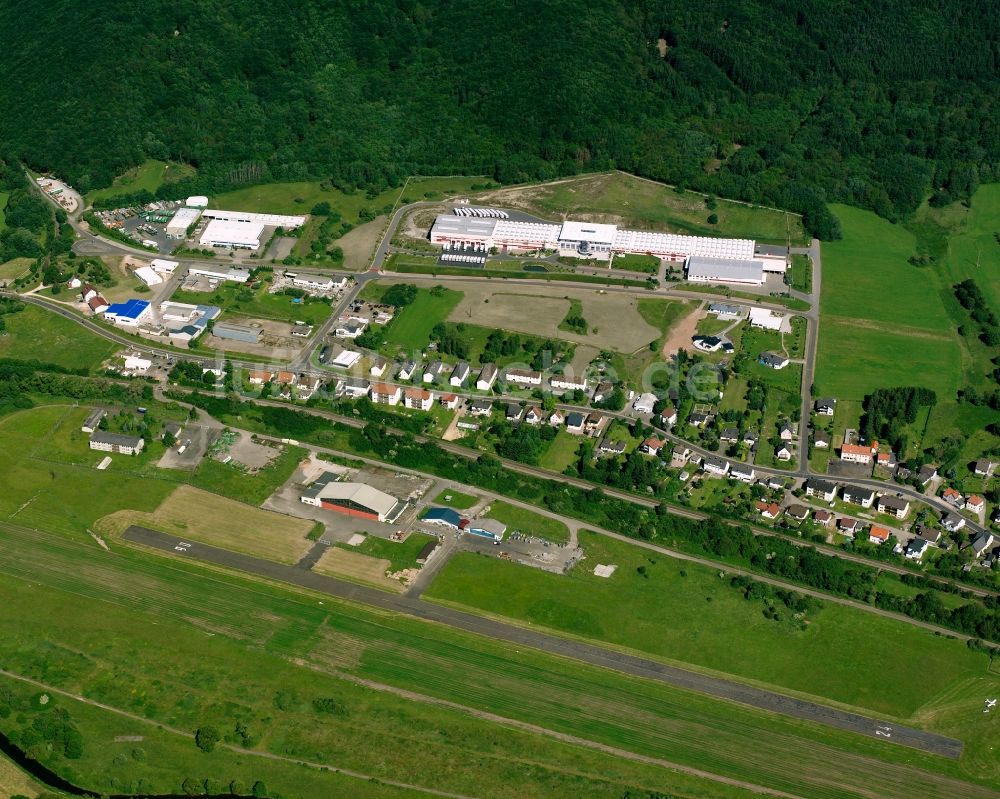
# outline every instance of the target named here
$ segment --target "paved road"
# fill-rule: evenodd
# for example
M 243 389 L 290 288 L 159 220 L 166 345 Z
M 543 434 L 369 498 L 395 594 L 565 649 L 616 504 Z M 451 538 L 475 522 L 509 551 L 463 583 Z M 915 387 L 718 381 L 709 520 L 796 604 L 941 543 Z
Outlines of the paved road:
M 799 453 L 797 477 L 806 477 L 809 473 L 808 452 L 811 435 L 810 424 L 813 399 L 811 393 L 814 381 L 818 342 L 820 297 L 822 276 L 821 249 L 819 240 L 813 239 L 808 249 L 792 248 L 792 254 L 806 254 L 812 262 L 812 292 L 807 298 L 811 305 L 811 310 L 805 315 L 807 320 L 807 333 L 805 345 L 803 369 L 801 384 L 801 413 L 799 425 Z
M 961 757 L 963 742 L 936 734 L 786 696 L 759 688 L 689 671 L 643 658 L 613 651 L 425 602 L 419 599 L 383 592 L 294 567 L 268 561 L 193 542 L 179 552 L 176 548 L 184 539 L 132 525 L 124 533 L 125 540 L 188 558 L 241 571 L 351 601 L 445 625 L 453 628 L 591 664 L 792 717 L 827 725 L 954 759 Z

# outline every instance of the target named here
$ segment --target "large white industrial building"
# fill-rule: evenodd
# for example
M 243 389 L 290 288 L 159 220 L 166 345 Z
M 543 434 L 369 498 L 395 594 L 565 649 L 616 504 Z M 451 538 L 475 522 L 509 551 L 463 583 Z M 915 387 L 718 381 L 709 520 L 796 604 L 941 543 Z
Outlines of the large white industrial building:
M 189 207 L 180 207 L 165 227 L 165 232 L 167 237 L 173 239 L 184 239 L 190 226 L 197 222 L 201 214 L 200 209 Z
M 779 247 L 758 246 L 754 240 L 721 238 L 621 229 L 614 225 L 567 220 L 561 224 L 451 215 L 438 215 L 430 233 L 431 243 L 448 248 L 499 249 L 503 251 L 524 252 L 544 249 L 557 251 L 562 255 L 606 260 L 615 254 L 644 254 L 675 262 L 687 262 L 690 280 L 715 281 L 761 284 L 767 272 L 783 273 L 787 265 L 787 250 Z M 692 261 L 695 268 L 691 277 Z
M 260 241 L 265 227 L 263 223 L 229 220 L 213 219 L 208 224 L 202 234 L 200 240 L 201 246 L 257 250 L 260 246 Z
M 297 216 L 222 210 L 214 209 L 207 209 L 201 213 L 206 219 L 234 222 L 257 223 L 265 227 L 281 227 L 287 229 L 293 229 L 303 226 L 306 220 L 304 216 Z

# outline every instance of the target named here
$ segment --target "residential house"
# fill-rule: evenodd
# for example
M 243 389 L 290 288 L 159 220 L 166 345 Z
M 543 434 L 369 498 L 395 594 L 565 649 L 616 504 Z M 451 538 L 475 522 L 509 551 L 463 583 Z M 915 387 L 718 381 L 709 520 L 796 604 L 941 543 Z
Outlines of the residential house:
M 875 491 L 871 489 L 867 488 L 852 486 L 849 485 L 844 487 L 843 494 L 844 501 L 857 505 L 863 508 L 871 508 L 875 499 Z
M 665 445 L 667 443 L 657 438 L 652 437 L 644 440 L 639 447 L 639 450 L 644 453 L 653 456 L 658 456 L 661 450 Z
M 942 493 L 942 498 L 949 504 L 956 507 L 963 507 L 965 503 L 965 498 L 961 493 L 952 487 L 946 487 Z
M 626 442 L 612 440 L 606 435 L 598 445 L 598 452 L 604 454 L 617 456 L 623 454 L 626 449 Z
M 751 430 L 747 430 L 743 435 L 743 443 L 751 447 L 755 447 L 757 443 L 758 439 L 758 434 Z
M 874 452 L 876 451 L 876 447 L 848 444 L 841 445 L 840 460 L 843 462 L 849 462 L 865 464 L 871 464 Z
M 899 519 L 905 518 L 910 509 L 910 504 L 908 500 L 903 499 L 888 495 L 884 495 L 878 499 L 877 509 L 879 513 L 891 515 Z
M 566 421 L 564 414 L 558 410 L 554 410 L 549 417 L 548 424 L 553 427 L 561 427 Z
M 562 391 L 573 391 L 578 390 L 586 392 L 588 388 L 588 381 L 582 377 L 576 378 L 563 374 L 553 376 L 550 380 L 550 384 L 553 390 Z
M 652 413 L 657 400 L 656 396 L 649 392 L 647 392 L 640 395 L 633 403 L 633 409 L 639 413 Z
M 293 372 L 281 370 L 277 373 L 274 379 L 275 383 L 280 386 L 287 386 L 296 384 L 297 380 L 297 376 Z
M 930 544 L 935 545 L 940 541 L 941 536 L 941 532 L 936 529 L 923 526 L 919 526 L 916 532 L 919 537 L 927 540 Z
M 996 463 L 988 459 L 980 459 L 975 462 L 973 471 L 978 476 L 983 476 L 988 477 L 992 475 L 997 465 Z
M 791 504 L 786 509 L 786 515 L 797 521 L 803 521 L 809 517 L 810 511 L 806 506 L 799 504 Z
M 517 369 L 507 369 L 505 373 L 505 381 L 521 386 L 540 386 L 542 381 L 542 373 L 538 371 L 523 370 Z
M 709 417 L 707 414 L 700 412 L 692 412 L 688 418 L 688 425 L 699 428 L 705 425 L 708 421 Z
M 593 412 L 591 412 L 587 417 L 584 424 L 584 430 L 587 435 L 596 436 L 602 427 L 605 417 L 600 414 Z
M 805 483 L 805 494 L 809 497 L 818 497 L 827 502 L 833 501 L 837 494 L 837 484 L 830 482 L 814 478 L 808 478 Z
M 582 413 L 573 411 L 566 415 L 566 426 L 567 432 L 576 435 L 581 435 L 584 431 L 585 418 Z
M 614 387 L 612 383 L 607 381 L 602 381 L 597 386 L 592 397 L 592 401 L 596 403 L 602 402 L 610 396 L 614 391 Z
M 943 527 L 950 532 L 956 532 L 965 527 L 966 523 L 965 519 L 957 514 L 948 513 L 944 515 L 941 521 Z
M 505 417 L 508 422 L 512 422 L 519 421 L 522 413 L 522 409 L 519 403 L 512 402 L 506 404 L 505 411 Z
M 459 399 L 458 399 L 457 395 L 449 393 L 440 395 L 439 400 L 440 404 L 445 408 L 453 410 L 457 408 Z
M 346 397 L 357 398 L 368 395 L 371 387 L 370 383 L 367 379 L 361 378 L 352 378 L 343 379 L 343 391 Z
M 782 461 L 788 461 L 792 459 L 792 451 L 787 445 L 783 444 L 775 450 L 775 459 Z
M 499 373 L 498 367 L 493 363 L 486 363 L 481 369 L 476 382 L 476 389 L 483 391 L 490 391 L 497 380 Z
M 977 514 L 982 513 L 985 509 L 985 505 L 984 498 L 981 496 L 973 494 L 966 498 L 964 507 L 965 509 Z
M 789 422 L 783 420 L 779 426 L 779 438 L 783 441 L 791 441 L 794 437 L 794 432 L 792 427 Z
M 397 373 L 397 379 L 404 381 L 410 381 L 413 377 L 418 365 L 414 360 L 409 360 L 404 362 Z
M 891 452 L 879 451 L 881 452 L 876 453 L 876 465 L 885 468 L 892 468 L 896 463 L 895 455 Z
M 739 428 L 731 427 L 723 430 L 720 436 L 721 443 L 734 444 L 740 440 Z
M 446 366 L 441 360 L 436 360 L 426 364 L 422 377 L 422 382 L 427 383 L 436 383 L 446 368 Z
M 375 383 L 370 386 L 370 396 L 373 403 L 380 404 L 386 404 L 392 406 L 398 405 L 402 398 L 402 390 L 399 386 L 382 383 Z
M 759 356 L 759 363 L 769 368 L 776 370 L 780 370 L 788 366 L 790 362 L 786 355 L 772 352 L 762 352 Z
M 338 321 L 334 331 L 335 336 L 343 338 L 354 339 L 358 338 L 364 331 L 367 326 L 367 320 L 354 317 L 349 317 Z
M 708 312 L 716 315 L 719 320 L 733 320 L 746 318 L 747 314 L 747 310 L 741 306 L 722 303 L 711 303 L 708 307 Z
M 815 411 L 817 414 L 825 416 L 833 416 L 836 408 L 836 399 L 830 398 L 822 398 L 817 400 L 814 405 Z
M 752 465 L 741 463 L 734 463 L 731 467 L 728 477 L 747 483 L 751 483 L 755 478 L 755 471 Z
M 873 525 L 869 529 L 869 541 L 874 544 L 882 544 L 888 541 L 890 536 L 890 532 L 888 528 Z
M 779 505 L 773 502 L 769 503 L 761 501 L 757 501 L 754 506 L 763 518 L 771 520 L 776 519 L 781 513 L 781 509 Z
M 819 449 L 828 449 L 831 444 L 831 439 L 829 433 L 820 429 L 814 430 L 813 438 L 814 446 Z
M 862 527 L 861 523 L 857 520 L 849 518 L 839 518 L 837 527 L 839 531 L 847 537 L 853 538 L 855 535 Z
M 474 400 L 468 405 L 470 415 L 475 416 L 489 416 L 492 412 L 492 403 L 487 400 Z
M 434 395 L 430 391 L 420 388 L 409 388 L 404 391 L 403 399 L 404 407 L 425 411 L 429 411 L 433 407 Z
M 706 456 L 703 463 L 703 467 L 706 473 L 722 476 L 728 474 L 730 467 L 730 463 L 724 459 L 711 456 Z
M 975 557 L 980 558 L 995 545 L 996 539 L 992 533 L 985 531 L 974 540 L 971 545 Z
M 388 367 L 388 361 L 384 358 L 379 356 L 374 359 L 370 368 L 370 375 L 374 377 L 381 378 L 386 374 Z
M 462 387 L 468 379 L 471 373 L 470 365 L 466 362 L 460 361 L 454 368 L 451 373 L 450 380 L 451 387 Z
M 253 370 L 249 372 L 248 381 L 251 385 L 262 385 L 271 381 L 273 377 L 273 373 L 265 370 Z
M 544 417 L 543 412 L 538 406 L 531 406 L 525 415 L 525 422 L 532 425 L 537 425 L 541 423 Z
M 660 421 L 665 427 L 673 426 L 677 421 L 677 412 L 675 408 L 671 406 L 666 406 L 660 414 Z
M 826 510 L 816 510 L 813 514 L 813 522 L 822 526 L 828 526 L 835 516 L 832 513 Z
M 905 552 L 905 558 L 913 560 L 921 560 L 929 545 L 928 541 L 919 537 L 914 537 L 907 545 Z
M 919 469 L 917 478 L 920 484 L 925 487 L 931 480 L 935 479 L 938 475 L 936 468 L 930 465 L 926 464 Z
M 302 374 L 297 381 L 296 388 L 301 399 L 308 399 L 314 395 L 322 385 L 322 379 L 312 375 Z

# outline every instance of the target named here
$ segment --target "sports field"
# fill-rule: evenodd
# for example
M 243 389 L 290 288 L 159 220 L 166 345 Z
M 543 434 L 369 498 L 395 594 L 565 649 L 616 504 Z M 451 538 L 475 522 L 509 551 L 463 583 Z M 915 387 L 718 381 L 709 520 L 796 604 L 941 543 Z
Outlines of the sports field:
M 508 526 L 507 535 L 517 532 L 546 539 L 554 543 L 566 543 L 569 539 L 569 531 L 564 523 L 519 506 L 515 506 L 501 500 L 497 500 L 491 503 L 489 512 L 485 514 L 487 518 L 497 519 Z
M 4 315 L 7 334 L 0 336 L 0 357 L 30 360 L 35 359 L 72 369 L 84 367 L 97 371 L 101 363 L 118 349 L 117 345 L 83 328 L 74 322 L 38 307 L 27 305 L 21 312 Z
M 6 613 L 0 615 L 0 657 L 6 667 L 153 721 L 189 731 L 209 723 L 228 733 L 242 723 L 257 749 L 476 796 L 619 797 L 637 787 L 684 797 L 749 797 L 744 791 L 530 733 L 519 732 L 468 714 L 484 711 L 806 797 L 845 797 L 987 799 L 991 790 L 951 778 L 996 779 L 997 763 L 987 755 L 996 720 L 978 713 L 982 698 L 970 691 L 949 697 L 948 713 L 961 715 L 969 754 L 957 762 L 722 702 L 656 684 L 396 616 L 206 569 L 178 557 L 119 547 L 113 556 L 90 544 L 0 526 Z M 109 714 L 87 716 L 73 707 L 74 720 L 84 729 L 85 755 L 73 768 L 92 787 L 111 791 L 111 779 L 150 778 L 150 791 L 173 792 L 187 771 L 164 773 L 167 751 L 156 748 L 157 759 L 128 760 L 129 747 L 113 740 L 137 727 Z M 205 756 L 186 744 L 212 774 L 226 774 L 233 765 L 222 750 Z M 287 778 L 263 761 L 254 765 L 271 790 L 289 793 Z M 449 708 L 406 699 L 392 692 L 401 689 L 459 704 Z M 365 688 L 337 678 L 337 674 L 374 681 Z M 312 702 L 325 698 L 333 713 L 318 714 Z M 59 612 L 72 602 L 73 614 Z
M 780 210 L 761 208 L 721 199 L 716 201 L 716 208 L 708 209 L 705 196 L 690 192 L 680 193 L 665 185 L 617 172 L 610 172 L 555 181 L 549 183 L 503 188 L 479 195 L 485 204 L 525 209 L 547 219 L 578 218 L 697 235 L 744 237 L 784 244 L 790 236 L 793 243 L 807 243 L 800 217 Z M 717 216 L 717 224 L 708 224 L 707 217 L 713 213 Z
M 816 393 L 858 400 L 874 388 L 913 384 L 914 375 L 920 375 L 920 385 L 934 389 L 943 398 L 951 398 L 962 381 L 962 357 L 954 324 L 942 301 L 942 286 L 932 269 L 913 267 L 907 259 L 916 252 L 916 237 L 902 226 L 894 225 L 866 211 L 838 205 L 832 207 L 842 223 L 844 239 L 824 244 L 820 334 L 816 375 Z
M 470 553 L 455 554 L 424 596 L 540 625 L 575 636 L 598 640 L 747 679 L 904 719 L 919 713 L 921 707 L 968 681 L 987 677 L 987 658 L 954 641 L 873 614 L 829 603 L 805 616 L 802 624 L 778 601 L 782 621 L 766 619 L 762 601 L 749 601 L 714 570 L 662 556 L 581 530 L 580 541 L 587 557 L 564 576 Z M 596 577 L 592 570 L 599 564 L 618 565 L 611 578 Z M 884 679 L 862 679 L 868 673 L 879 673 Z M 912 669 L 913 662 L 928 663 L 927 669 Z

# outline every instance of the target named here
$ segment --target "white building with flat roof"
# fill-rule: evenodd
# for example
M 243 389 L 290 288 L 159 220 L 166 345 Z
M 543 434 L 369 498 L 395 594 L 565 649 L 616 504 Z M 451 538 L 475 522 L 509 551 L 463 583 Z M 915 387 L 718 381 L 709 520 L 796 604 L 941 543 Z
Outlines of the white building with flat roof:
M 208 204 L 208 197 L 203 195 L 196 195 L 186 198 L 186 206 L 193 208 L 206 208 Z
M 608 258 L 612 251 L 617 234 L 617 226 L 612 224 L 605 224 L 571 221 L 565 221 L 561 227 L 558 237 L 560 253 L 585 257 Z
M 764 281 L 763 272 L 763 264 L 759 261 L 755 261 L 691 255 L 687 260 L 687 280 L 694 282 L 712 282 L 735 283 L 762 285 Z
M 174 260 L 162 259 L 157 258 L 152 260 L 149 265 L 150 268 L 159 273 L 169 275 L 173 273 L 180 264 Z
M 259 224 L 265 227 L 281 227 L 285 229 L 292 229 L 300 227 L 305 224 L 306 218 L 302 216 L 297 216 L 222 210 L 216 209 L 206 209 L 201 215 L 208 219 L 218 221 L 241 222 Z
M 250 274 L 249 270 L 234 267 L 228 269 L 220 267 L 212 268 L 208 267 L 192 266 L 187 274 L 191 275 L 207 277 L 211 280 L 224 281 L 230 281 L 240 283 L 244 283 L 248 282 L 250 278 Z
M 200 240 L 200 246 L 240 249 L 259 249 L 265 225 L 259 222 L 213 219 L 208 224 L 202 234 Z
M 779 331 L 785 318 L 785 315 L 770 309 L 760 308 L 755 307 L 750 309 L 749 317 L 751 326 L 775 331 Z
M 182 239 L 186 238 L 188 228 L 197 222 L 201 214 L 200 209 L 192 207 L 181 207 L 176 212 L 169 222 L 166 224 L 165 231 L 168 238 L 175 239 Z

